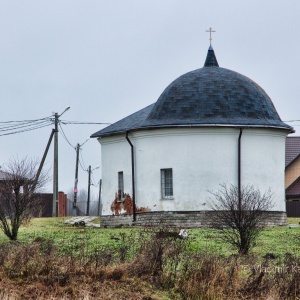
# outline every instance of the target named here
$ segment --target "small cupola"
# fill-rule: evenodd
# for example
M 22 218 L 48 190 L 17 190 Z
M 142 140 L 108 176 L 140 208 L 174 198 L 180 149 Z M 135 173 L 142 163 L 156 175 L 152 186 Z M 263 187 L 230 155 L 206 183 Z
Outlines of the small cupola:
M 204 65 L 204 67 L 219 67 L 214 51 L 211 45 L 210 44 L 208 51 L 206 59 Z

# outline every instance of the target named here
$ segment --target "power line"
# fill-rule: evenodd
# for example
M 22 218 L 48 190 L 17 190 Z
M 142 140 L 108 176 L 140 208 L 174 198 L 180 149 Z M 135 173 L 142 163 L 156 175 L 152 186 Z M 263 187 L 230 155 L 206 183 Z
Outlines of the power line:
M 12 123 L 16 122 L 14 123 L 27 122 L 32 122 L 44 120 L 48 119 L 49 121 L 51 118 L 51 116 L 47 117 L 46 117 L 39 119 L 28 120 L 14 121 L 8 121 L 0 122 L 0 124 Z
M 0 122 L 0 136 L 4 136 L 9 135 L 16 134 L 28 131 L 39 129 L 48 126 L 52 125 L 50 117 L 45 117 L 43 118 L 30 120 L 26 120 L 12 121 L 14 120 Z
M 282 121 L 287 123 L 291 122 L 290 123 L 296 122 L 300 122 L 300 120 L 291 120 L 287 121 Z M 293 124 L 292 126 L 294 127 L 299 126 L 300 126 L 299 124 Z
M 92 185 L 96 187 L 100 186 L 99 185 L 99 183 L 95 184 L 96 181 L 94 177 L 93 172 L 92 172 L 91 176 L 92 174 Z
M 43 120 L 42 121 L 30 122 L 15 123 L 11 123 L 0 126 L 0 128 L 4 130 L 6 129 L 10 129 L 19 128 L 25 126 L 30 126 L 34 124 L 45 123 L 43 122 L 48 122 L 50 121 Z
M 15 120 L 4 121 L 0 122 L 0 136 L 4 136 L 16 134 L 39 129 L 45 127 L 49 126 L 55 123 L 55 117 L 51 116 L 37 119 L 27 120 L 21 120 L 13 121 Z M 93 124 L 102 125 L 109 125 L 112 123 L 92 122 L 70 121 L 65 120 L 63 121 L 59 120 L 59 126 L 61 130 L 63 137 L 74 150 L 76 148 L 71 144 L 62 128 L 61 123 L 67 125 L 67 124 L 76 125 L 95 125 Z M 89 139 L 87 139 L 81 146 L 85 144 Z
M 61 121 L 63 124 L 68 125 L 66 124 L 81 125 L 83 124 L 86 125 L 84 124 L 89 125 L 95 125 L 93 124 L 102 125 L 110 125 L 113 123 L 109 123 L 95 122 L 88 122 L 74 121 L 70 121 L 65 120 Z
M 62 128 L 61 124 L 59 122 L 59 126 L 61 130 L 61 133 L 63 137 L 70 146 L 74 149 L 76 148 L 69 142 L 69 141 L 67 137 Z
M 80 167 L 81 167 L 83 171 L 87 171 L 83 158 L 82 152 L 82 148 L 81 148 L 84 144 L 90 140 L 90 138 L 86 139 L 82 144 L 78 144 L 80 149 L 80 153 L 81 159 L 82 160 L 78 159 Z M 70 146 L 76 151 L 76 147 L 73 146 L 67 137 L 59 121 L 59 126 L 61 130 L 62 131 L 60 131 L 63 137 Z
M 87 139 L 81 144 L 80 143 L 80 147 L 81 147 L 87 142 L 91 139 L 89 138 Z
M 82 170 L 86 172 L 86 170 L 82 164 L 80 159 L 79 158 L 79 163 Z
M 16 125 L 0 127 L 0 131 L 11 131 L 20 129 L 28 127 L 31 127 L 39 125 L 46 125 L 46 124 L 50 125 L 53 124 L 48 122 L 50 121 L 45 121 L 46 120 L 42 121 L 38 121 L 33 123 L 22 123 L 18 125 Z
M 34 130 L 38 129 L 52 125 L 53 124 L 45 124 L 47 125 L 39 126 L 34 127 L 21 130 L 15 131 L 13 132 L 0 134 L 0 136 L 4 136 L 9 135 L 20 133 Z
M 83 171 L 87 171 L 86 166 L 85 168 L 85 164 L 83 160 L 82 151 L 80 151 L 81 161 L 79 158 L 79 162 L 81 167 Z M 82 159 L 82 164 L 81 162 Z
M 61 125 L 61 122 L 59 122 L 59 126 L 61 130 L 61 133 L 63 137 L 70 146 L 74 149 L 76 149 L 76 146 L 74 147 L 67 137 L 66 134 L 63 129 Z M 78 145 L 81 147 L 91 139 L 89 138 L 87 139 L 82 143 Z

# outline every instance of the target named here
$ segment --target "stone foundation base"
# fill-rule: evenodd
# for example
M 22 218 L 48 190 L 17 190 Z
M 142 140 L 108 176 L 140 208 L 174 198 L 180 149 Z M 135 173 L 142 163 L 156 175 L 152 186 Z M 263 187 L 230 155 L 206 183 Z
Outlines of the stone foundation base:
M 180 228 L 200 228 L 211 227 L 212 215 L 216 212 L 212 211 L 202 211 L 180 212 L 152 212 L 136 213 L 136 222 L 133 222 L 133 215 L 129 214 L 125 214 L 117 216 L 114 215 L 110 216 L 100 216 L 100 223 L 101 227 L 117 227 L 128 226 L 151 227 L 158 226 Z M 287 224 L 287 219 L 286 212 L 270 211 L 264 213 L 269 214 L 263 225 L 267 227 L 274 226 L 281 226 Z

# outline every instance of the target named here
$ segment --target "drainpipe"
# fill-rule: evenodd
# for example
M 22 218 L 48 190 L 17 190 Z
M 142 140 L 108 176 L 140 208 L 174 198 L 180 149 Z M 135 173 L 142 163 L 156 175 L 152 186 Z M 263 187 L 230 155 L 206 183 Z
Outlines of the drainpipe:
M 242 209 L 241 196 L 241 144 L 242 128 L 240 128 L 240 131 L 238 141 L 238 198 L 239 204 L 238 202 L 239 207 L 239 211 L 240 213 Z
M 131 147 L 131 157 L 132 175 L 132 193 L 133 211 L 133 222 L 137 221 L 136 220 L 136 213 L 135 196 L 135 175 L 134 171 L 135 167 L 134 160 L 134 147 L 129 138 L 128 137 L 129 131 L 126 131 L 126 139 L 130 145 Z

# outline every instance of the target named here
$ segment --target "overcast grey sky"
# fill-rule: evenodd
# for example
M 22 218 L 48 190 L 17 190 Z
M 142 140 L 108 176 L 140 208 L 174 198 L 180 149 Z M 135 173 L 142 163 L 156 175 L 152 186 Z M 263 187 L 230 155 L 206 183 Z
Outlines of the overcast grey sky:
M 0 0 L 0 72 L 1 122 L 14 120 L 37 119 L 50 116 L 55 112 L 61 113 L 67 106 L 72 108 L 61 117 L 62 120 L 89 122 L 114 122 L 156 101 L 168 84 L 182 74 L 203 66 L 209 44 L 209 35 L 205 31 L 210 27 L 217 31 L 213 36 L 213 46 L 220 66 L 239 72 L 257 82 L 271 97 L 282 120 L 300 119 L 300 86 L 299 82 L 300 52 L 300 1 L 258 0 L 247 1 L 235 0 L 217 0 L 213 1 L 191 0 L 182 1 L 170 0 L 96 0 L 70 0 L 26 1 Z M 0 136 L 0 165 L 6 163 L 11 156 L 42 158 L 52 127 L 8 136 Z M 74 186 L 75 162 L 75 150 L 59 134 L 59 190 L 67 191 Z M 101 125 L 61 125 L 71 144 L 82 143 L 93 133 L 101 129 Z M 95 139 L 91 139 L 82 147 L 81 160 L 85 169 L 90 165 L 94 168 L 100 166 L 100 146 Z M 79 189 L 87 187 L 88 174 L 81 170 L 79 176 Z M 52 168 L 53 143 L 46 164 L 46 168 Z M 93 178 L 96 184 L 101 177 L 100 169 L 93 171 Z M 299 121 L 290 125 L 300 125 Z M 48 188 L 51 193 L 51 183 Z

